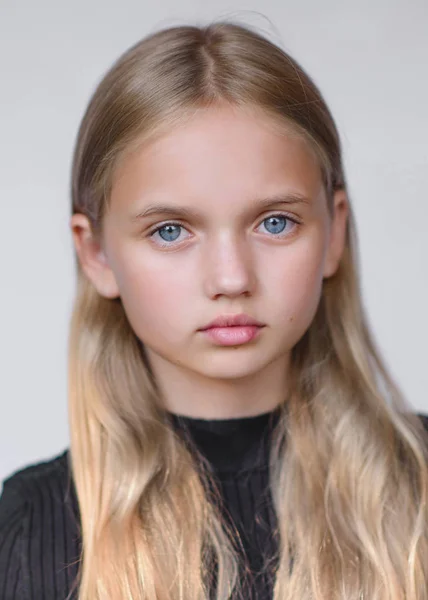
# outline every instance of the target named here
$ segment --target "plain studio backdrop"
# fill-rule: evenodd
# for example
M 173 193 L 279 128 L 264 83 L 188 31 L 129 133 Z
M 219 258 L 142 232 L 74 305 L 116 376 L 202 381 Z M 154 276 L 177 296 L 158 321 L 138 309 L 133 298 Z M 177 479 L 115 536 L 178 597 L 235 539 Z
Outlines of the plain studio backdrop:
M 67 336 L 75 282 L 69 218 L 70 207 L 69 186 L 71 157 L 78 126 L 91 93 L 112 62 L 128 47 L 152 31 L 189 21 L 198 24 L 214 19 L 233 18 L 256 27 L 293 55 L 315 80 L 330 107 L 341 134 L 346 171 L 359 234 L 363 296 L 370 323 L 392 374 L 416 411 L 428 412 L 428 141 L 428 0 L 275 0 L 215 1 L 177 0 L 76 0 L 65 2 L 53 0 L 0 0 L 0 197 L 1 207 L 0 466 L 0 479 L 21 466 L 56 455 L 69 445 L 67 418 Z

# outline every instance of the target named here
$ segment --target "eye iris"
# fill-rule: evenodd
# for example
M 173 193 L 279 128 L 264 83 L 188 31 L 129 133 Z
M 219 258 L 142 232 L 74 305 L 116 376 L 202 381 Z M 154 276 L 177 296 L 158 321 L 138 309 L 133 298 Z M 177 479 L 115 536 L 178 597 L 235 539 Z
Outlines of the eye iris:
M 277 216 L 273 216 L 266 219 L 265 218 L 266 228 L 270 233 L 279 233 L 283 231 L 285 227 L 286 217 Z M 269 229 L 270 226 L 273 229 Z
M 180 226 L 170 224 L 172 225 L 167 225 L 163 227 L 158 230 L 160 237 L 166 241 L 174 241 L 178 238 L 180 231 Z M 164 236 L 164 232 L 166 232 L 166 237 Z

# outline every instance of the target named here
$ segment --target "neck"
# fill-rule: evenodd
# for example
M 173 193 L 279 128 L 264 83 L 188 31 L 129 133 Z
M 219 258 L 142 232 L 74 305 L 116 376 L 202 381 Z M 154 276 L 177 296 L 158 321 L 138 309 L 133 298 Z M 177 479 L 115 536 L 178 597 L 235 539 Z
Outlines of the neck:
M 230 419 L 254 416 L 269 412 L 285 402 L 288 394 L 288 375 L 289 353 L 268 365 L 262 370 L 247 376 L 233 379 L 220 379 L 210 378 L 195 372 L 184 369 L 157 356 L 155 361 L 150 361 L 163 399 L 165 409 L 172 413 L 194 418 L 207 419 Z

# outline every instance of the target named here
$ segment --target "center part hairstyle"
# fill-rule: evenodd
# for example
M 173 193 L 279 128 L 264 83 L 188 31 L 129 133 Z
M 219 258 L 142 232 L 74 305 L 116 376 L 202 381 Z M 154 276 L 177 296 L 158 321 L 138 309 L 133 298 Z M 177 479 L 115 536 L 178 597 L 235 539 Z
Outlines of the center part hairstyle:
M 428 599 L 427 466 L 426 434 L 389 373 L 372 338 L 361 298 L 354 215 L 350 206 L 344 251 L 337 273 L 323 281 L 322 295 L 312 324 L 292 350 L 289 395 L 281 407 L 281 415 L 273 433 L 270 460 L 270 483 L 278 527 L 279 546 L 274 569 L 274 600 L 424 600 Z M 108 299 L 98 293 L 76 259 L 77 285 L 69 336 L 69 412 L 71 465 L 78 499 L 83 547 L 79 570 L 79 600 L 197 600 L 241 598 L 237 534 L 223 523 L 216 494 L 210 492 L 208 467 L 203 468 L 170 425 L 141 342 L 131 328 L 120 298 Z M 133 147 L 164 134 L 199 110 L 222 105 L 259 110 L 307 141 L 319 159 L 329 210 L 332 215 L 334 191 L 346 188 L 339 136 L 330 112 L 314 82 L 285 51 L 248 26 L 223 21 L 204 26 L 176 26 L 151 34 L 124 53 L 99 83 L 82 120 L 75 149 L 72 172 L 72 212 L 86 214 L 96 235 L 101 237 L 115 166 Z

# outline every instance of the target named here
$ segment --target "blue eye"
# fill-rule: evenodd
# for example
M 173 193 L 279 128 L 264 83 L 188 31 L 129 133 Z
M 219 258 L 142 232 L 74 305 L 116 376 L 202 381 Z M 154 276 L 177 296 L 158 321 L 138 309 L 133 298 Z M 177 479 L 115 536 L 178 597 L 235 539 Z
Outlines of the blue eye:
M 163 240 L 167 242 L 171 242 L 175 241 L 179 236 L 180 231 L 182 227 L 177 224 L 170 223 L 165 225 L 161 227 L 157 230 L 160 236 Z
M 179 223 L 175 222 L 170 222 L 162 225 L 158 227 L 149 234 L 149 237 L 155 240 L 157 246 L 162 247 L 173 246 L 175 241 L 179 241 L 180 235 L 184 229 L 185 232 L 185 227 Z
M 260 223 L 264 225 L 267 232 L 281 239 L 288 236 L 293 233 L 300 224 L 300 222 L 288 215 L 280 214 L 273 214 L 266 218 Z M 287 222 L 292 225 L 289 228 L 288 232 L 282 233 L 285 231 Z
M 287 217 L 279 215 L 274 215 L 264 219 L 263 223 L 266 223 L 265 228 L 271 233 L 276 234 L 281 233 L 284 229 L 286 225 Z

